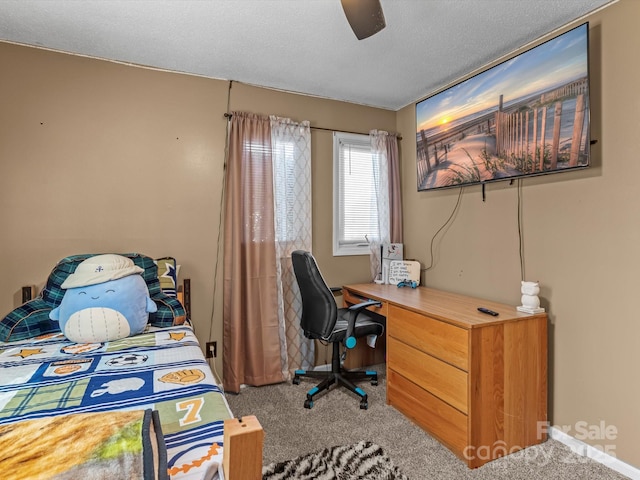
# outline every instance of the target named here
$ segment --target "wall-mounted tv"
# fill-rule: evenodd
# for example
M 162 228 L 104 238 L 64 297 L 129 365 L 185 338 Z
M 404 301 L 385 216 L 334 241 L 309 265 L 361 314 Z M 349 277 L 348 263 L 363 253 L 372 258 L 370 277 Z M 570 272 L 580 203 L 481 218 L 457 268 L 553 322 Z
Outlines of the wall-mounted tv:
M 467 185 L 572 170 L 589 166 L 590 149 L 589 112 L 588 23 L 585 23 L 425 99 L 416 104 L 417 145 L 417 181 L 418 191 Z

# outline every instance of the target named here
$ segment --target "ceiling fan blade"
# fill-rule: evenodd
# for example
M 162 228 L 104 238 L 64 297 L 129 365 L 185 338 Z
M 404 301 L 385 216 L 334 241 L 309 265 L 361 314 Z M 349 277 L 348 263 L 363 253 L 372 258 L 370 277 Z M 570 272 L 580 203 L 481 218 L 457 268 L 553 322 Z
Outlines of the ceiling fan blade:
M 356 37 L 361 40 L 369 37 L 383 29 L 386 25 L 381 5 L 379 0 L 340 0 L 346 17 Z

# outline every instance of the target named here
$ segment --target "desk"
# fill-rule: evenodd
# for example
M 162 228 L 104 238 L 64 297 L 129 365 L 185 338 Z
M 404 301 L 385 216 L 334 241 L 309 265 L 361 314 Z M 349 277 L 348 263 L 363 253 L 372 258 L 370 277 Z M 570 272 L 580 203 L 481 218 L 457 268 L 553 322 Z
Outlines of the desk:
M 387 402 L 446 445 L 471 468 L 476 468 L 494 459 L 546 440 L 547 407 L 547 317 L 545 313 L 531 315 L 519 312 L 512 306 L 424 287 L 414 289 L 392 285 L 360 284 L 342 287 L 345 304 L 354 304 L 366 299 L 375 299 L 383 304 L 374 310 L 387 318 L 386 340 L 387 356 Z M 495 317 L 478 312 L 480 305 L 500 313 Z

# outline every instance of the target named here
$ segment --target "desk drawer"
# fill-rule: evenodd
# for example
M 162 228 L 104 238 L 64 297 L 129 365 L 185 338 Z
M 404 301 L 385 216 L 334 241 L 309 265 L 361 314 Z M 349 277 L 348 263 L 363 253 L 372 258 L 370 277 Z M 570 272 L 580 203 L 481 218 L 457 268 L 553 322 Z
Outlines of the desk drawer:
M 390 337 L 394 337 L 405 343 L 455 366 L 465 371 L 469 371 L 469 334 L 468 330 L 407 310 L 391 305 L 388 310 L 387 323 L 387 332 Z
M 362 297 L 351 292 L 345 289 L 342 293 L 343 293 L 343 302 L 347 305 L 352 305 L 364 302 L 370 300 L 369 298 Z M 382 307 L 370 307 L 366 309 L 373 312 L 374 312 L 385 317 L 387 316 L 388 309 L 388 305 L 385 301 L 381 301 Z
M 468 415 L 468 373 L 457 368 L 392 337 L 387 337 L 387 356 L 388 368 L 394 370 L 406 378 L 462 412 Z
M 387 383 L 387 399 L 389 404 L 410 418 L 421 427 L 443 442 L 457 455 L 462 458 L 464 450 L 468 443 L 468 417 L 462 413 L 431 394 L 393 370 L 389 368 Z

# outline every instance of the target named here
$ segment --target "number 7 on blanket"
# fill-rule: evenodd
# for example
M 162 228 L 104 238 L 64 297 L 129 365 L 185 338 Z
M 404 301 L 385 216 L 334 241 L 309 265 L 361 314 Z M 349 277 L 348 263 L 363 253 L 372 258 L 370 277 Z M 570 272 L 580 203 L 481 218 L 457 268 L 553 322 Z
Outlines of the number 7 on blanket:
M 186 415 L 179 419 L 180 426 L 184 426 L 200 422 L 202 419 L 200 413 L 204 404 L 204 400 L 202 397 L 198 397 L 179 402 L 176 403 L 176 411 L 187 411 Z

